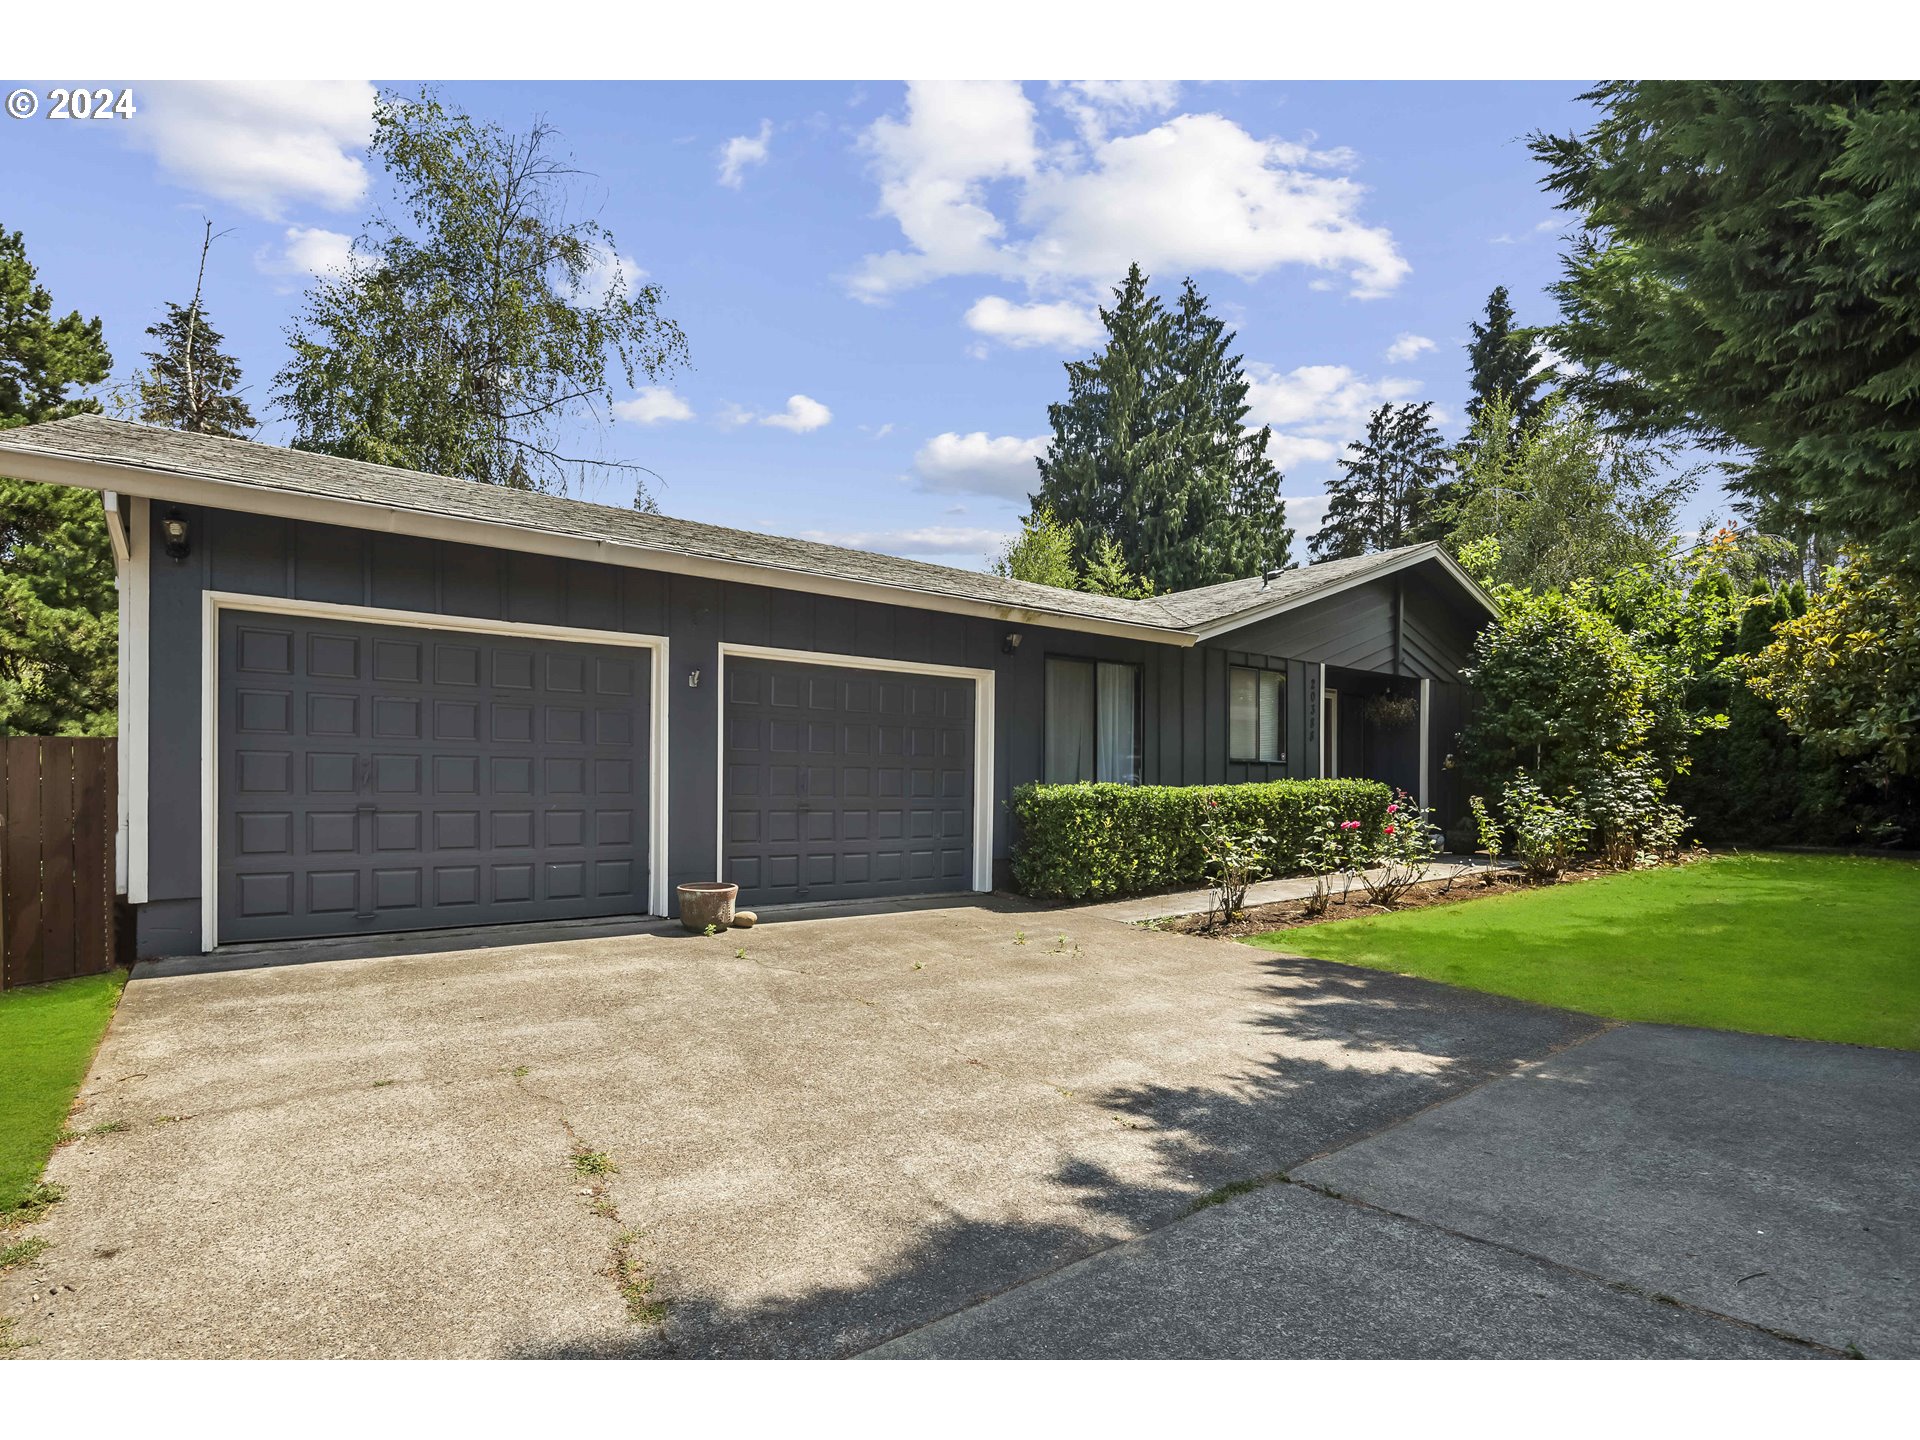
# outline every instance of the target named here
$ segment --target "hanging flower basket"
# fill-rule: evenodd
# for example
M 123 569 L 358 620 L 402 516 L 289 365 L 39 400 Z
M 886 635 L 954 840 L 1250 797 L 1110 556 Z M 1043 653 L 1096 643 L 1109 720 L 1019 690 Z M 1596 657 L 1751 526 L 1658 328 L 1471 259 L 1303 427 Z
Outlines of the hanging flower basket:
M 1399 730 L 1416 722 L 1418 715 L 1418 703 L 1414 696 L 1389 692 L 1371 696 L 1362 705 L 1363 718 L 1370 727 L 1379 731 Z

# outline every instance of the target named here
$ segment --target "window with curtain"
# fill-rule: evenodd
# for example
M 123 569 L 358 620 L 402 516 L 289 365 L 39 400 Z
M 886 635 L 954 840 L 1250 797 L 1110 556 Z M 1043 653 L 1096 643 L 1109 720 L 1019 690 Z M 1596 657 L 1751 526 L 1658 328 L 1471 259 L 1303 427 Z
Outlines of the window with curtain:
M 1140 713 L 1140 671 L 1132 664 L 1049 657 L 1046 668 L 1045 703 L 1045 780 L 1049 783 L 1106 782 L 1139 783 L 1141 778 Z
M 1234 666 L 1229 668 L 1229 758 L 1236 762 L 1275 764 L 1284 763 L 1284 672 Z

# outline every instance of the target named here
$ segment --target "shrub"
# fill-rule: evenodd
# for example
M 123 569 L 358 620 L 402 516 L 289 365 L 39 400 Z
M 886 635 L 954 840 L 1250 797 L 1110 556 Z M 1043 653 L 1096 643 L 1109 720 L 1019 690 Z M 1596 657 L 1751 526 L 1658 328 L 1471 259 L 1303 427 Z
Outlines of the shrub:
M 1359 878 L 1371 902 L 1390 908 L 1408 891 L 1426 877 L 1437 849 L 1437 828 L 1429 811 L 1417 807 L 1405 792 L 1396 792 L 1393 802 L 1388 805 L 1378 829 L 1363 841 L 1363 849 L 1370 853 L 1371 867 L 1361 871 Z
M 1272 871 L 1271 843 L 1268 835 L 1219 817 L 1217 800 L 1207 801 L 1207 816 L 1201 822 L 1202 847 L 1211 891 L 1209 921 L 1217 911 L 1223 924 L 1230 922 L 1243 911 L 1246 892 L 1253 880 Z
M 1530 881 L 1541 882 L 1558 877 L 1578 853 L 1593 825 L 1570 794 L 1561 803 L 1547 796 L 1524 771 L 1503 789 L 1500 802 L 1502 820 L 1514 836 L 1513 848 L 1524 875 Z
M 1270 866 L 1262 874 L 1301 874 L 1300 858 L 1322 804 L 1378 832 L 1392 795 L 1387 785 L 1361 780 L 1284 780 L 1264 783 L 1207 787 L 1133 786 L 1113 783 L 1069 785 L 1027 784 L 1015 790 L 1011 809 L 1018 834 L 1012 865 L 1015 882 L 1024 893 L 1051 898 L 1109 897 L 1208 884 L 1203 826 L 1209 819 L 1265 836 Z
M 1631 868 L 1657 857 L 1670 856 L 1677 848 L 1689 820 L 1680 806 L 1665 801 L 1664 787 L 1645 758 L 1609 765 L 1590 778 L 1578 806 L 1593 824 L 1595 845 L 1603 861 L 1617 868 Z
M 1350 891 L 1356 877 L 1366 869 L 1370 859 L 1365 848 L 1364 821 L 1346 817 L 1340 807 L 1324 797 L 1307 803 L 1305 838 L 1295 860 L 1294 871 L 1314 877 L 1316 886 L 1306 900 L 1306 912 L 1314 917 L 1325 913 L 1330 904 L 1333 879 L 1337 874 L 1344 879 L 1343 896 Z

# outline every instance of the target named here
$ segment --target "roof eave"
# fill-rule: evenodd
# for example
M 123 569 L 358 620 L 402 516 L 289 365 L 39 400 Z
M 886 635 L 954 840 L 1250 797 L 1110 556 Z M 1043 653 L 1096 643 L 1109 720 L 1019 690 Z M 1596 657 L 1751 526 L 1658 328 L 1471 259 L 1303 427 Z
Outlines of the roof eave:
M 0 443 L 5 473 L 20 479 L 271 516 L 624 566 L 994 619 L 1013 624 L 1044 626 L 1190 648 L 1198 640 L 1189 630 L 1000 603 L 745 561 L 699 556 L 622 541 L 441 513 L 386 503 L 327 496 L 97 458 L 66 455 Z
M 1456 580 L 1472 601 L 1478 605 L 1492 618 L 1499 615 L 1497 603 L 1435 542 L 1411 551 L 1393 561 L 1364 570 L 1351 577 L 1290 597 L 1246 610 L 1235 615 L 1191 628 L 1197 642 L 1203 642 L 1430 561 L 1437 561 L 1448 575 Z

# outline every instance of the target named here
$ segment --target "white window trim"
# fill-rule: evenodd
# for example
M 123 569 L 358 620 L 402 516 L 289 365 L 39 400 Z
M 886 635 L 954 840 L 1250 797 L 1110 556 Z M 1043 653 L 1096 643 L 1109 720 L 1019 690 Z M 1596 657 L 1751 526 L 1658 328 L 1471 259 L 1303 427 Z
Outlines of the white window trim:
M 296 600 L 213 590 L 203 591 L 201 733 L 202 951 L 213 951 L 217 942 L 218 896 L 218 646 L 220 614 L 225 611 L 241 611 L 299 618 L 337 619 L 458 633 L 512 636 L 644 648 L 652 652 L 650 700 L 648 903 L 650 914 L 667 916 L 668 840 L 668 640 L 666 636 L 498 620 L 339 603 Z
M 718 880 L 724 871 L 726 675 L 727 658 L 779 660 L 819 666 L 966 679 L 975 682 L 974 703 L 973 891 L 984 892 L 992 890 L 992 858 L 995 703 L 993 670 L 896 660 L 834 652 L 791 649 L 722 642 L 717 649 L 716 676 L 715 864 L 712 878 Z

